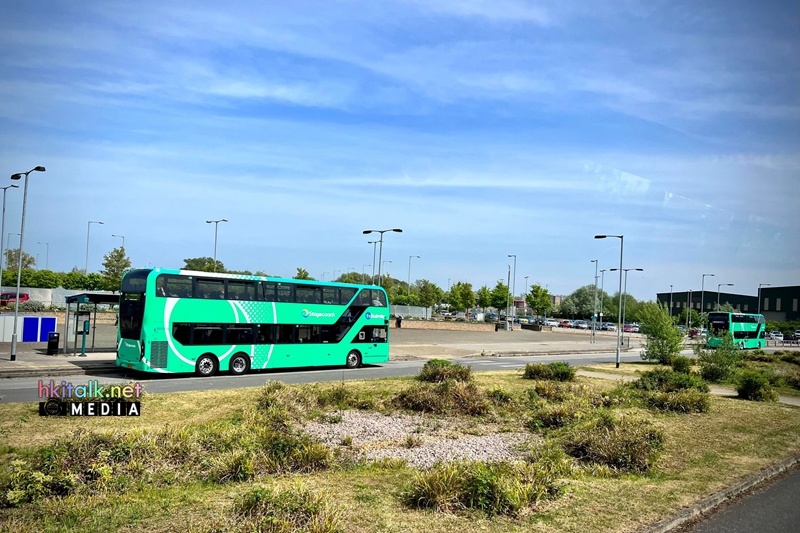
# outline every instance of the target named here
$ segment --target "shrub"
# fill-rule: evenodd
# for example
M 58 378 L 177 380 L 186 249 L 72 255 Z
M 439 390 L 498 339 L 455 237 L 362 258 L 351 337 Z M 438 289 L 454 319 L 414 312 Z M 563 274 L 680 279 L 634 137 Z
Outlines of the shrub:
M 683 356 L 674 356 L 671 361 L 671 365 L 674 372 L 689 374 L 691 373 L 692 360 L 690 358 Z
M 664 438 L 662 432 L 656 428 L 648 421 L 623 415 L 619 420 L 615 419 L 612 413 L 608 412 L 597 416 L 584 423 L 571 427 L 569 432 L 563 437 L 562 443 L 567 454 L 589 464 L 606 466 L 617 472 L 644 473 L 651 467 L 663 447 Z
M 570 381 L 574 380 L 576 372 L 574 368 L 570 367 L 567 363 L 561 362 L 554 362 L 549 364 L 535 363 L 527 364 L 522 375 L 524 379 L 552 380 L 557 381 Z
M 20 302 L 19 307 L 19 311 L 34 312 L 42 312 L 46 310 L 46 306 L 41 302 L 32 300 L 29 300 L 24 302 Z
M 467 367 L 447 360 L 434 359 L 425 363 L 417 377 L 420 381 L 431 382 L 443 382 L 449 380 L 461 381 L 465 382 L 470 381 L 472 377 L 471 373 L 472 369 L 468 365 Z
M 250 490 L 239 497 L 234 506 L 234 511 L 243 521 L 243 530 L 258 531 L 268 531 L 272 533 L 291 533 L 299 531 L 305 531 L 313 533 L 344 533 L 341 523 L 342 511 L 330 503 L 322 496 L 314 493 L 299 485 L 286 489 L 278 489 L 270 487 L 262 487 Z
M 719 346 L 713 350 L 707 350 L 698 345 L 695 348 L 701 369 L 701 375 L 705 380 L 713 382 L 720 382 L 729 379 L 733 374 L 736 368 L 741 365 L 744 353 L 735 346 L 732 335 L 729 333 L 723 337 Z
M 777 356 L 774 354 L 770 354 L 766 353 L 762 350 L 758 349 L 759 350 L 755 350 L 747 352 L 744 357 L 747 361 L 752 361 L 770 363 L 777 361 Z
M 777 401 L 777 394 L 769 383 L 768 378 L 762 373 L 758 371 L 749 369 L 745 369 L 740 371 L 736 378 L 736 389 L 739 397 L 747 400 L 758 401 Z
M 643 360 L 650 361 L 656 361 L 662 364 L 670 364 L 671 359 L 679 354 L 684 337 L 674 323 L 665 305 L 658 303 L 644 303 L 639 306 L 637 311 L 641 322 L 641 331 L 645 337 L 645 346 L 640 355 Z
M 576 401 L 545 405 L 535 410 L 526 425 L 530 430 L 558 428 L 563 427 L 582 417 L 584 413 L 580 406 Z
M 791 363 L 796 365 L 800 365 L 800 352 L 796 351 L 787 351 L 781 353 L 780 359 L 785 362 Z M 775 355 L 778 355 L 780 352 L 775 351 Z
M 646 399 L 646 403 L 650 408 L 662 411 L 667 411 L 683 413 L 704 413 L 709 411 L 710 407 L 710 398 L 708 393 L 701 392 L 697 390 L 682 390 L 675 392 L 655 392 L 649 395 Z
M 450 411 L 455 411 L 459 413 L 473 416 L 487 413 L 490 409 L 490 403 L 485 394 L 476 386 L 472 383 L 466 383 L 452 380 L 433 385 L 416 385 L 398 393 L 394 400 L 395 405 L 415 411 L 440 414 Z
M 566 400 L 570 394 L 571 390 L 569 386 L 557 382 L 549 381 L 536 381 L 532 389 L 528 389 L 528 395 L 530 400 L 534 402 L 540 399 L 543 399 L 560 402 Z
M 671 392 L 688 389 L 694 389 L 703 392 L 708 392 L 710 387 L 698 376 L 673 371 L 666 369 L 655 369 L 655 370 L 644 372 L 639 379 L 631 383 L 634 388 L 648 391 Z
M 487 397 L 493 404 L 498 405 L 507 405 L 513 403 L 513 396 L 508 392 L 500 388 L 493 388 L 486 393 Z
M 521 511 L 543 500 L 557 495 L 559 490 L 555 468 L 543 468 L 540 463 L 516 463 L 452 462 L 450 463 L 438 463 L 427 471 L 417 473 L 404 492 L 404 499 L 409 506 L 420 508 L 430 508 L 442 511 L 474 510 L 484 512 L 487 516 L 504 515 L 517 515 Z

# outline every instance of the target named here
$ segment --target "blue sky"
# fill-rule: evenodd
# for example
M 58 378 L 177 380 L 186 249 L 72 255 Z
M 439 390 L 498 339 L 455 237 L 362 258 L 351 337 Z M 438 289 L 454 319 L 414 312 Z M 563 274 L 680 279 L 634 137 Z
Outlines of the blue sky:
M 441 285 L 467 280 L 477 287 L 506 278 L 510 254 L 517 254 L 516 290 L 538 281 L 559 295 L 593 282 L 595 258 L 603 269 L 619 266 L 619 240 L 593 240 L 597 233 L 625 234 L 625 268 L 644 268 L 628 276 L 628 291 L 638 298 L 653 299 L 656 292 L 699 290 L 703 273 L 710 291 L 719 283 L 734 283 L 731 292 L 755 295 L 758 283 L 800 284 L 800 9 L 796 1 L 703 1 L 530 2 L 511 0 L 413 0 L 297 2 L 125 2 L 103 1 L 71 2 L 9 0 L 0 4 L 0 162 L 7 176 L 43 164 L 48 170 L 29 177 L 24 249 L 44 262 L 47 241 L 51 270 L 84 267 L 89 219 L 105 223 L 91 226 L 89 271 L 100 270 L 103 255 L 124 240 L 134 266 L 180 267 L 184 258 L 213 255 L 214 227 L 205 220 L 227 218 L 219 227 L 218 258 L 228 267 L 291 276 L 299 266 L 318 278 L 349 269 L 371 272 L 373 248 L 362 229 L 403 228 L 385 237 L 383 255 L 389 275 L 406 280 L 412 255 L 411 280 L 426 278 Z M 19 231 L 22 191 L 8 190 L 5 233 Z M 613 274 L 606 273 L 605 290 L 616 289 Z

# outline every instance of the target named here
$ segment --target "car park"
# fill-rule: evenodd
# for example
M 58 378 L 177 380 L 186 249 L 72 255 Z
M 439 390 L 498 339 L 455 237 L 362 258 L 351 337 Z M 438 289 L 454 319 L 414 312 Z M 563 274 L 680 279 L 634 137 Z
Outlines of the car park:
M 779 341 L 783 341 L 784 339 L 783 333 L 779 331 L 771 331 L 769 335 L 769 339 L 772 340 Z

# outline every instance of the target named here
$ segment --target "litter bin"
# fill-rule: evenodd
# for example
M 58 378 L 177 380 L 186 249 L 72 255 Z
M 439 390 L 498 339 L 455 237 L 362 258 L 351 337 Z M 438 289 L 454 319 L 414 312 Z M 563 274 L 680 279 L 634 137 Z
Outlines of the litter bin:
M 56 332 L 49 332 L 48 335 L 47 351 L 46 352 L 47 355 L 58 355 L 60 333 Z

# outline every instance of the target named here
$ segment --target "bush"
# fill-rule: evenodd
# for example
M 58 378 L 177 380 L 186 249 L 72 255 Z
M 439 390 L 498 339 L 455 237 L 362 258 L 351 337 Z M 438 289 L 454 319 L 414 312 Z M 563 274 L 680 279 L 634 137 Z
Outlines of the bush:
M 448 380 L 452 380 L 466 382 L 472 380 L 471 367 L 453 363 L 447 360 L 434 359 L 427 362 L 420 371 L 417 377 L 420 381 L 431 382 L 443 382 Z
M 689 374 L 691 373 L 692 360 L 690 358 L 683 356 L 674 356 L 671 361 L 671 365 L 674 372 Z
M 756 370 L 744 369 L 736 376 L 736 389 L 739 397 L 743 399 L 755 401 L 777 401 L 777 394 L 769 383 L 768 378 L 762 373 Z
M 649 408 L 661 411 L 666 411 L 684 413 L 704 413 L 709 411 L 710 407 L 710 399 L 709 394 L 695 390 L 683 390 L 675 392 L 655 392 L 649 395 L 645 401 Z
M 493 388 L 486 393 L 487 397 L 493 404 L 498 405 L 507 405 L 512 403 L 514 399 L 512 395 L 508 392 L 500 388 Z
M 676 326 L 666 307 L 659 303 L 643 303 L 638 308 L 637 312 L 640 318 L 641 330 L 645 337 L 645 346 L 640 355 L 644 361 L 656 361 L 662 364 L 670 364 L 671 359 L 680 353 L 683 340 L 683 336 Z
M 531 430 L 536 430 L 544 428 L 548 429 L 564 427 L 576 420 L 580 419 L 584 414 L 583 409 L 576 401 L 545 405 L 535 410 L 526 425 Z
M 523 373 L 523 379 L 551 380 L 556 381 L 573 381 L 576 373 L 575 369 L 563 362 L 554 362 L 549 364 L 535 363 L 527 364 Z
M 657 369 L 650 371 L 644 372 L 639 379 L 631 383 L 631 386 L 639 390 L 663 392 L 672 392 L 689 389 L 694 389 L 703 392 L 708 392 L 710 387 L 699 377 L 695 375 L 687 374 L 665 369 Z
M 743 353 L 735 346 L 732 335 L 729 333 L 723 337 L 719 346 L 713 350 L 707 350 L 698 345 L 695 348 L 701 369 L 701 376 L 706 380 L 712 382 L 720 382 L 729 379 L 733 374 L 737 367 L 741 365 L 743 358 Z
M 796 365 L 800 365 L 800 352 L 796 351 L 787 351 L 781 353 L 780 357 L 781 361 L 791 363 Z M 777 355 L 781 352 L 775 352 L 775 355 Z
M 563 437 L 562 444 L 567 454 L 589 464 L 606 466 L 618 472 L 643 473 L 650 468 L 663 448 L 664 435 L 648 421 L 634 418 L 630 416 L 624 416 L 617 420 L 612 413 L 606 412 L 584 423 L 571 427 L 569 432 Z
M 557 483 L 557 467 L 548 468 L 540 462 L 512 463 L 453 462 L 437 464 L 427 471 L 417 473 L 404 492 L 404 499 L 407 505 L 417 508 L 428 508 L 444 511 L 474 510 L 482 512 L 489 516 L 502 515 L 515 515 L 543 500 L 557 495 L 559 491 Z
M 530 400 L 534 403 L 541 399 L 559 402 L 562 402 L 570 396 L 572 389 L 567 385 L 551 381 L 536 381 L 532 389 L 528 389 L 527 392 Z
M 451 380 L 434 385 L 416 385 L 398 393 L 394 400 L 395 405 L 415 411 L 441 414 L 453 411 L 472 416 L 483 415 L 490 410 L 491 405 L 485 394 L 476 386 L 472 383 L 466 383 Z
M 295 486 L 284 490 L 268 487 L 264 487 L 253 489 L 240 496 L 234 506 L 234 512 L 240 516 L 243 521 L 243 530 L 256 531 L 268 531 L 272 533 L 290 533 L 301 531 L 316 533 L 345 533 L 341 523 L 342 512 L 326 500 L 323 496 L 316 494 L 301 486 Z
M 46 310 L 46 306 L 41 302 L 32 300 L 29 300 L 24 302 L 20 302 L 19 306 L 19 310 L 29 312 L 42 312 Z

